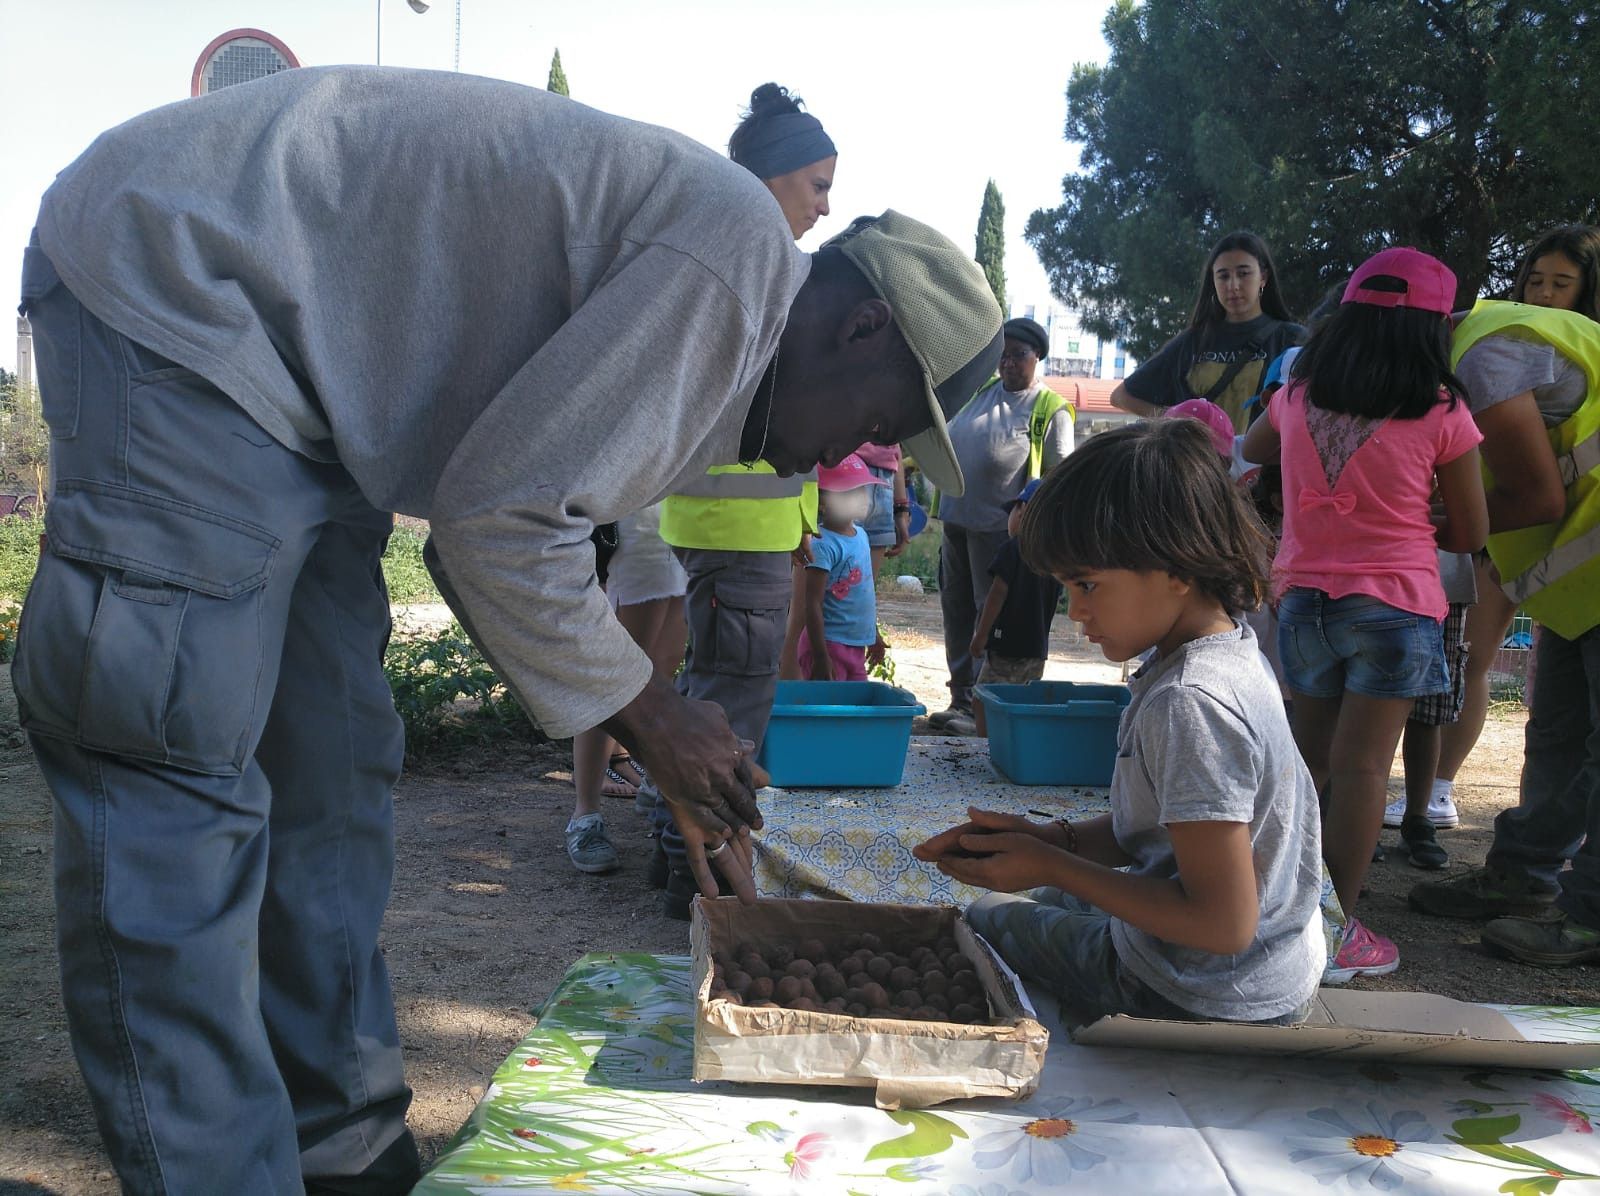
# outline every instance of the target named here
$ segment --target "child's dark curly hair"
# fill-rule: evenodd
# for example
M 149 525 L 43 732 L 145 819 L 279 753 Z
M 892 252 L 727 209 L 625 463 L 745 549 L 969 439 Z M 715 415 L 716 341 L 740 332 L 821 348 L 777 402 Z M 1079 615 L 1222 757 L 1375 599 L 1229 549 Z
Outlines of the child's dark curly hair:
M 1094 436 L 1047 474 L 1026 510 L 1019 535 L 1022 557 L 1031 569 L 1065 578 L 1108 569 L 1169 573 L 1197 587 L 1234 615 L 1256 608 L 1265 596 L 1273 545 L 1260 519 L 1228 474 L 1203 427 L 1191 420 L 1151 420 Z

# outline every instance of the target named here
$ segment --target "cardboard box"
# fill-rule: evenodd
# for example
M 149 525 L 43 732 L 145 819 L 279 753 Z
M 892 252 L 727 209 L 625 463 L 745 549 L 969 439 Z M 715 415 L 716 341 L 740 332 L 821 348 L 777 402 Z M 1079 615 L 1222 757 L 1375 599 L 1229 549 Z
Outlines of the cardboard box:
M 765 899 L 747 907 L 734 898 L 695 899 L 691 916 L 692 984 L 696 1002 L 693 1079 L 873 1087 L 877 1106 L 887 1109 L 922 1107 L 956 1099 L 986 1096 L 1023 1097 L 1036 1089 L 1049 1039 L 1017 978 L 953 907 L 871 904 L 842 901 Z M 830 944 L 863 932 L 875 933 L 903 953 L 951 934 L 978 974 L 996 1024 L 982 1025 L 866 1018 L 709 1001 L 714 953 L 752 945 L 763 951 L 814 937 Z
M 1078 1044 L 1163 1049 L 1173 1051 L 1380 1059 L 1416 1064 L 1537 1069 L 1578 1070 L 1600 1067 L 1600 1041 L 1539 1041 L 1526 1039 L 1499 1010 L 1426 993 L 1324 989 L 1306 1022 L 1292 1026 L 1267 1026 L 1220 1022 L 1188 1022 L 1138 1018 L 1124 1015 L 1105 1017 L 1071 1032 Z

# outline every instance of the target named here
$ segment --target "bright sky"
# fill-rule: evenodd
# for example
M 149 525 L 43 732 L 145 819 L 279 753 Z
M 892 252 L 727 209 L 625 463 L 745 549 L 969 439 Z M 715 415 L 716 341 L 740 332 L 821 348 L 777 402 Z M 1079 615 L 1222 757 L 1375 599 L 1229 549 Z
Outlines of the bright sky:
M 1059 202 L 1061 177 L 1076 165 L 1075 149 L 1062 140 L 1065 89 L 1074 61 L 1104 61 L 1103 0 L 1011 0 L 1003 6 L 971 0 L 817 0 L 780 6 L 758 0 L 540 0 L 461 0 L 461 70 L 544 86 L 552 50 L 559 46 L 573 98 L 604 110 L 674 128 L 722 150 L 753 87 L 772 79 L 800 93 L 840 148 L 831 215 L 801 244 L 810 249 L 858 215 L 893 207 L 922 219 L 971 250 L 985 182 L 993 176 L 1006 204 L 1006 269 L 1012 309 L 1051 303 L 1042 268 L 1020 234 L 1031 211 Z M 454 46 L 454 0 L 438 0 L 420 16 L 400 0 L 0 0 L 0 300 L 13 309 L 21 258 L 42 192 L 99 132 L 152 107 L 187 98 L 195 60 L 209 40 L 234 27 L 259 27 L 284 41 L 304 65 L 373 62 L 380 9 L 383 64 L 450 70 Z M 15 340 L 9 318 L 0 320 L 0 366 L 15 369 Z

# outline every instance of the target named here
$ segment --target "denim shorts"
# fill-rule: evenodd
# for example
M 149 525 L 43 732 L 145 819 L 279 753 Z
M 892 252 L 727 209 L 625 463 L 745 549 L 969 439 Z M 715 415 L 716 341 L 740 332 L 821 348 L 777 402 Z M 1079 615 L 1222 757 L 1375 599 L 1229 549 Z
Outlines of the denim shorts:
M 1416 698 L 1446 691 L 1450 685 L 1440 623 L 1431 617 L 1400 610 L 1367 595 L 1355 594 L 1335 599 L 1320 590 L 1297 588 L 1285 592 L 1278 606 L 1280 659 L 1286 684 L 1293 693 L 1315 698 L 1337 698 L 1347 691 L 1375 698 Z
M 869 547 L 892 547 L 896 541 L 896 533 L 894 517 L 894 470 L 869 466 L 870 473 L 887 484 L 868 487 L 872 500 L 872 506 L 866 518 L 860 521 L 861 527 L 867 532 Z

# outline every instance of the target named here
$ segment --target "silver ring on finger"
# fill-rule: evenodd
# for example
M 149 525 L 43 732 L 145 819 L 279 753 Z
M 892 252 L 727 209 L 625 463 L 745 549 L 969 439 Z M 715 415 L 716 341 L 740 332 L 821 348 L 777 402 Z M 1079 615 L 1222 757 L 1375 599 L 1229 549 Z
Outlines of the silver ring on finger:
M 705 854 L 707 858 L 714 859 L 718 857 L 728 849 L 728 842 L 725 840 L 712 848 L 707 850 Z

